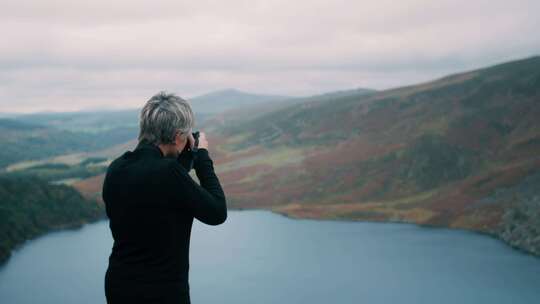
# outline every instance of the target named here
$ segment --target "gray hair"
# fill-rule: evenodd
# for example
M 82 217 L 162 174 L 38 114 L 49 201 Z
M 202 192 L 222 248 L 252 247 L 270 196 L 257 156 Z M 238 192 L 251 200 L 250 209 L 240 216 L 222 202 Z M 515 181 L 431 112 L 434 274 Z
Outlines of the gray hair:
M 162 91 L 152 97 L 147 101 L 140 114 L 140 129 L 138 139 L 140 141 L 144 140 L 155 145 L 162 144 L 170 144 L 174 143 L 176 133 L 179 132 L 186 138 L 191 131 L 194 124 L 194 116 L 191 107 L 187 101 L 173 94 L 168 94 Z

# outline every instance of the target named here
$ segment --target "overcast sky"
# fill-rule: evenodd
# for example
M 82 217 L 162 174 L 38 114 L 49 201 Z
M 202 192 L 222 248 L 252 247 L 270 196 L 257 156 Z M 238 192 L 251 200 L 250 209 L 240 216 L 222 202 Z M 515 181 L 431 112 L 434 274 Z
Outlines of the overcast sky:
M 540 0 L 450 0 L 388 0 L 366 1 L 270 0 L 184 1 L 100 0 L 84 1 L 62 0 L 0 0 L 0 34 L 3 41 L 0 45 L 0 112 L 67 111 L 83 109 L 137 107 L 159 90 L 167 90 L 187 98 L 219 89 L 234 88 L 255 93 L 299 96 L 360 87 L 382 89 L 425 81 L 448 74 L 511 60 L 540 54 Z

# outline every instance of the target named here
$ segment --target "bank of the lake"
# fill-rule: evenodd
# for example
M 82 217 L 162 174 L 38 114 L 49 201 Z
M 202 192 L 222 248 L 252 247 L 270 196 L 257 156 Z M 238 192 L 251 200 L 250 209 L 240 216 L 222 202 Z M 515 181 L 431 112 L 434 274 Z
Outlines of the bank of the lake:
M 193 303 L 358 303 L 490 303 L 533 303 L 540 298 L 540 260 L 512 249 L 500 241 L 467 231 L 448 229 L 431 229 L 408 224 L 294 219 L 265 211 L 230 211 L 226 222 L 219 226 L 207 226 L 195 220 L 193 228 L 190 257 L 190 284 Z M 104 303 L 104 275 L 112 244 L 108 222 L 104 221 L 85 225 L 81 229 L 53 232 L 29 242 L 14 252 L 13 257 L 0 271 L 0 303 Z
M 104 207 L 94 201 L 85 199 L 79 192 L 72 188 L 64 185 L 53 185 L 43 180 L 33 177 L 25 177 L 0 175 L 0 232 L 0 265 L 8 260 L 12 251 L 26 242 L 51 231 L 80 227 L 86 223 L 92 222 L 105 218 Z
M 329 220 L 386 223 L 396 223 L 415 224 L 422 227 L 431 228 L 444 228 L 468 231 L 497 239 L 505 243 L 512 248 L 540 258 L 540 196 L 535 196 L 533 201 L 510 208 L 503 213 L 498 224 L 494 225 L 473 225 L 462 223 L 456 223 L 449 226 L 445 224 L 421 221 L 413 218 L 381 216 L 381 214 L 376 212 L 371 212 L 368 208 L 362 211 L 352 213 L 344 214 L 340 211 L 336 212 L 340 207 L 339 205 L 323 206 L 313 205 L 293 204 L 281 206 L 264 208 L 256 208 L 259 210 L 267 210 L 295 219 Z M 255 210 L 251 208 L 236 207 L 236 210 Z

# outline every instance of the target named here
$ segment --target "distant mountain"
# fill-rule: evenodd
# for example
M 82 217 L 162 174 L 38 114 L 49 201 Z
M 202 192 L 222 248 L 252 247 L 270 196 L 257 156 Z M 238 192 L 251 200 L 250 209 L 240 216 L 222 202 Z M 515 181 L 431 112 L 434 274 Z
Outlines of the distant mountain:
M 21 161 L 38 160 L 60 155 L 78 152 L 91 152 L 135 140 L 138 134 L 140 109 L 126 109 L 124 110 L 111 110 L 67 112 L 49 112 L 11 115 L 7 118 L 0 118 L 0 143 L 4 148 L 0 150 L 0 171 L 7 166 Z M 193 98 L 198 106 L 210 105 L 211 113 L 195 112 L 197 129 L 204 125 L 205 120 L 216 114 L 221 109 L 236 109 L 242 105 L 252 105 L 280 98 L 282 96 L 258 95 L 245 93 L 234 90 L 224 90 Z
M 17 114 L 13 113 L 8 113 L 0 112 L 0 118 L 11 118 L 15 116 L 17 116 Z
M 44 159 L 52 156 L 76 152 L 83 152 L 99 150 L 113 146 L 131 140 L 137 136 L 138 127 L 118 127 L 110 129 L 98 130 L 94 130 L 90 132 L 66 130 L 30 122 L 25 120 L 0 118 L 0 145 L 3 147 L 0 150 L 0 171 L 5 167 L 11 164 L 23 161 Z M 47 123 L 47 121 L 36 119 L 39 123 Z
M 141 109 L 124 109 L 126 110 L 104 111 L 88 111 L 66 112 L 52 112 L 25 114 L 19 115 L 13 118 L 18 121 L 31 124 L 37 124 L 64 130 L 88 132 L 98 132 L 110 130 L 117 128 L 138 128 L 138 116 Z
M 235 89 L 226 89 L 209 93 L 189 99 L 189 100 L 194 112 L 208 114 L 214 114 L 225 111 L 234 109 L 238 109 L 245 106 L 257 105 L 264 104 L 281 100 L 289 99 L 292 97 L 275 95 L 262 95 L 243 92 Z
M 376 93 L 376 90 L 361 88 L 354 89 L 329 92 L 322 94 L 304 97 L 292 97 L 288 99 L 278 100 L 272 102 L 252 104 L 237 108 L 232 109 L 210 116 L 208 119 L 201 123 L 201 127 L 207 130 L 220 130 L 225 127 L 238 126 L 242 127 L 246 121 L 252 121 L 256 122 L 258 118 L 266 114 L 280 110 L 284 110 L 285 111 L 295 104 L 301 104 L 327 102 L 331 102 L 338 98 L 356 98 Z
M 99 132 L 121 127 L 138 128 L 139 120 L 140 108 L 134 109 L 112 110 L 81 111 L 73 112 L 49 112 L 13 115 L 9 114 L 4 114 L 21 122 L 36 124 L 67 130 L 89 132 Z M 273 95 L 261 95 L 242 92 L 234 89 L 227 89 L 209 93 L 189 99 L 189 101 L 196 115 L 196 121 L 201 122 L 210 116 L 224 111 L 240 109 L 255 105 L 263 105 L 268 103 L 291 98 L 292 97 Z
M 0 128 L 7 130 L 33 130 L 41 128 L 44 128 L 44 126 L 39 124 L 22 122 L 11 118 L 0 118 Z
M 353 89 L 334 91 L 324 93 L 306 97 L 298 98 L 304 102 L 316 101 L 320 102 L 331 101 L 337 98 L 350 97 L 356 96 L 357 97 L 366 95 L 376 93 L 377 91 L 373 89 L 363 88 L 355 88 Z

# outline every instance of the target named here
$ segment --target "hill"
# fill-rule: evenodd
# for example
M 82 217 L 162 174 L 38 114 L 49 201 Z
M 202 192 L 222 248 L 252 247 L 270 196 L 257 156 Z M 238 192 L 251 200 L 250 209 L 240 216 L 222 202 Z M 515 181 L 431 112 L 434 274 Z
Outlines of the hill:
M 220 174 L 233 205 L 239 208 L 265 208 L 299 217 L 354 219 L 415 222 L 421 224 L 471 229 L 498 236 L 529 252 L 540 254 L 540 157 L 540 56 L 474 71 L 450 76 L 432 82 L 360 96 L 348 96 L 297 104 L 227 128 L 215 136 Z
M 365 96 L 376 92 L 375 90 L 362 88 L 356 88 L 356 89 L 336 91 L 326 93 L 312 96 L 291 98 L 264 103 L 253 103 L 244 106 L 223 111 L 212 115 L 202 122 L 198 123 L 198 127 L 211 132 L 224 129 L 236 125 L 242 125 L 239 123 L 247 121 L 254 120 L 266 114 L 280 110 L 286 111 L 294 105 L 313 102 L 330 102 L 338 98 L 357 98 L 361 96 Z
M 0 152 L 0 170 L 14 164 L 26 167 L 25 161 L 45 160 L 55 156 L 77 153 L 90 152 L 100 150 L 136 139 L 138 133 L 140 108 L 120 110 L 82 111 L 76 112 L 51 112 L 11 115 L 5 114 L 6 118 L 0 118 L 0 144 L 5 147 Z M 257 106 L 265 107 L 269 101 L 275 101 L 288 98 L 281 96 L 251 94 L 232 89 L 228 89 L 203 95 L 192 99 L 191 103 L 194 109 L 198 126 L 204 126 L 206 120 L 212 118 L 217 111 L 228 110 L 236 110 L 243 111 L 243 108 Z
M 93 201 L 86 200 L 74 189 L 66 186 L 56 185 L 51 185 L 45 181 L 36 178 L 28 177 L 21 178 L 10 176 L 0 175 L 0 232 L 0 264 L 9 258 L 12 249 L 28 240 L 54 229 L 73 227 L 77 227 L 87 222 L 105 217 L 104 208 Z
M 82 132 L 97 133 L 103 131 L 113 130 L 116 128 L 138 128 L 138 117 L 140 109 L 125 109 L 127 110 L 104 111 L 88 111 L 66 112 L 47 112 L 17 115 L 14 119 L 24 123 L 37 124 L 62 130 L 67 130 L 75 132 Z
M 315 98 L 264 112 L 255 116 L 221 124 L 209 134 L 212 155 L 230 205 L 234 208 L 264 208 L 295 217 L 410 222 L 425 225 L 469 229 L 486 233 L 503 239 L 512 245 L 535 254 L 540 254 L 540 104 L 540 57 L 535 57 L 450 76 L 427 83 L 366 94 L 349 94 Z M 82 183 L 85 189 L 100 189 Z M 99 185 L 100 179 L 95 177 L 91 183 Z
M 23 161 L 44 159 L 53 156 L 69 153 L 100 150 L 121 143 L 126 142 L 136 137 L 138 128 L 124 126 L 95 132 L 72 131 L 30 122 L 19 119 L 14 119 L 0 118 L 0 145 L 3 147 L 0 150 L 0 170 L 11 164 Z

